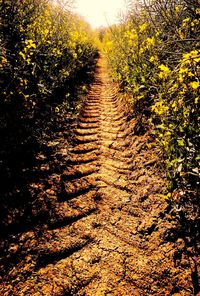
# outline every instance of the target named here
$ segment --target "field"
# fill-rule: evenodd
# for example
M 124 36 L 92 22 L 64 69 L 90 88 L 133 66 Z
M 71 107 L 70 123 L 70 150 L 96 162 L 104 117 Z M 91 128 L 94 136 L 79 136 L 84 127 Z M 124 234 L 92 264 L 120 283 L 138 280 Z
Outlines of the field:
M 128 1 L 128 11 L 119 24 L 93 30 L 82 17 L 72 13 L 72 1 L 28 0 L 0 0 L 0 141 L 0 174 L 1 178 L 0 195 L 0 295 L 6 295 L 166 295 L 200 295 L 199 273 L 200 227 L 199 219 L 200 135 L 199 121 L 200 57 L 200 5 L 198 0 L 156 0 Z

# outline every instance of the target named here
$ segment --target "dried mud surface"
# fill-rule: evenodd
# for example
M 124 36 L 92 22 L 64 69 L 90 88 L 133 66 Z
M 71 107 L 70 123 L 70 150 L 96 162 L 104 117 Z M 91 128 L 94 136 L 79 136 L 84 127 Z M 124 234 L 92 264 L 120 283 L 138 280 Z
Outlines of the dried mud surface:
M 44 189 L 42 184 L 37 184 L 38 194 L 38 199 L 47 199 L 53 209 L 43 226 L 21 232 L 13 244 L 8 245 L 0 268 L 7 268 L 7 273 L 2 275 L 2 283 L 0 289 L 0 295 L 91 295 L 186 295 L 193 295 L 192 265 L 182 251 L 184 247 L 184 241 L 180 239 L 175 242 L 166 240 L 168 231 L 175 229 L 176 225 L 168 213 L 168 205 L 161 196 L 166 190 L 165 177 L 161 169 L 158 151 L 154 142 L 148 134 L 138 136 L 134 134 L 134 122 L 127 119 L 126 105 L 119 98 L 116 88 L 106 73 L 104 62 L 100 60 L 97 69 L 96 77 L 73 131 L 74 137 L 73 147 L 65 147 L 65 141 L 63 137 L 57 139 L 60 146 L 56 156 L 62 155 L 63 170 L 59 173 L 52 172 L 48 181 L 48 189 Z M 41 166 L 41 171 L 46 168 Z

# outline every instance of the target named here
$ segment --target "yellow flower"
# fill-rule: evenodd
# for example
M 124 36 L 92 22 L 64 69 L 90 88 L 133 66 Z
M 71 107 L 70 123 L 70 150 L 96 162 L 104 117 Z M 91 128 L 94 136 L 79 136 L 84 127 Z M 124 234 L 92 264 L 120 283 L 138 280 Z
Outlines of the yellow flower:
M 178 15 L 179 12 L 180 13 L 181 10 L 181 6 L 179 5 L 178 4 L 175 8 L 175 9 Z
M 196 19 L 191 23 L 192 27 L 198 26 L 199 24 L 199 20 Z
M 166 66 L 163 64 L 162 64 L 158 67 L 161 71 L 159 74 L 159 78 L 164 79 L 166 79 L 168 76 L 170 72 L 170 69 Z
M 198 57 L 198 52 L 199 54 L 198 50 L 194 50 L 188 53 L 183 54 L 183 59 L 186 60 L 190 59 L 194 59 Z
M 31 63 L 31 59 L 29 57 L 26 62 L 27 62 L 28 65 L 32 64 Z
M 52 53 L 56 56 L 62 55 L 62 52 L 57 48 L 53 48 L 52 51 Z
M 2 65 L 7 63 L 8 62 L 6 57 L 2 57 L 1 59 L 1 63 Z
M 165 135 L 166 137 L 171 136 L 171 132 L 170 131 L 166 131 L 168 132 L 165 132 Z
M 76 59 L 78 58 L 76 57 L 78 57 L 76 52 L 73 52 L 73 58 Z
M 140 48 L 139 53 L 141 56 L 145 51 L 145 49 L 144 48 Z
M 163 64 L 161 64 L 158 68 L 162 71 L 166 73 L 170 73 L 170 69 L 166 66 Z
M 19 27 L 19 31 L 22 32 L 24 31 L 23 26 L 21 24 Z
M 183 22 L 186 23 L 190 21 L 190 18 L 189 17 L 185 19 L 184 18 Z
M 154 36 L 151 38 L 147 38 L 146 41 L 148 45 L 153 46 L 155 45 L 155 37 Z
M 184 84 L 182 85 L 185 90 L 187 90 L 187 88 L 188 88 L 186 83 L 182 83 Z
M 181 74 L 188 73 L 189 69 L 187 68 L 180 68 L 179 73 Z
M 157 29 L 157 31 L 155 35 L 156 35 L 157 38 L 161 33 L 161 31 Z
M 24 53 L 20 51 L 19 54 L 25 61 L 26 59 L 26 57 Z
M 137 33 L 135 29 L 132 29 L 129 33 L 128 31 L 128 36 L 127 37 L 131 40 L 137 39 Z
M 165 105 L 163 101 L 158 101 L 160 102 L 156 102 L 152 107 L 152 112 L 153 110 L 156 114 L 160 115 L 163 114 L 168 111 L 169 107 Z
M 178 78 L 178 80 L 181 84 L 184 80 L 184 79 L 182 75 L 181 74 Z
M 149 24 L 145 23 L 139 26 L 139 28 L 141 33 L 142 33 L 147 29 L 148 25 Z
M 180 30 L 178 30 L 178 34 L 180 38 L 180 39 L 184 39 L 185 38 L 185 34 Z
M 166 77 L 165 73 L 164 72 L 160 72 L 158 75 L 160 79 L 165 79 Z
M 195 75 L 191 72 L 188 72 L 188 77 L 193 77 Z
M 200 84 L 198 81 L 193 81 L 195 82 L 191 82 L 190 85 L 194 90 L 198 89 Z
M 33 41 L 33 40 L 30 39 L 25 41 L 26 47 L 28 49 L 32 48 L 36 49 L 36 45 Z
M 175 100 L 172 105 L 172 107 L 174 110 L 175 111 L 179 110 L 178 109 L 177 106 L 178 108 L 177 103 Z
M 179 99 L 178 102 L 180 108 L 183 104 L 183 99 Z
M 190 20 L 189 16 L 188 18 L 184 19 L 182 23 L 182 25 L 183 27 L 187 27 L 190 21 Z
M 149 61 L 153 63 L 154 62 L 158 62 L 158 56 L 154 55 L 156 56 L 151 56 L 149 60 Z

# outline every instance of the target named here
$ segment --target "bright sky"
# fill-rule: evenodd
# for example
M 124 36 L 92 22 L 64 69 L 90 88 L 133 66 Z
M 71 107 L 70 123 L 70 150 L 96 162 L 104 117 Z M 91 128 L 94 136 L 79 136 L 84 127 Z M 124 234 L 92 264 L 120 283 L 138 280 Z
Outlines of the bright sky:
M 125 0 L 75 0 L 75 12 L 83 16 L 88 23 L 94 28 L 97 28 L 101 26 L 107 26 L 112 24 L 117 23 L 120 11 L 125 11 Z

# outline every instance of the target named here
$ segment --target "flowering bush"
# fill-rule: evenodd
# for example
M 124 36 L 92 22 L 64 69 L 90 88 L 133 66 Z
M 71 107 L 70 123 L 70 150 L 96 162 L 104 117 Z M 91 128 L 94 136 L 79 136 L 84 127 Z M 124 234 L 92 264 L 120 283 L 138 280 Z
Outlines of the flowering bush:
M 93 34 L 87 24 L 77 16 L 73 15 L 67 8 L 63 9 L 58 3 L 45 0 L 25 0 L 19 1 L 1 0 L 1 10 L 0 12 L 2 25 L 0 51 L 0 64 L 1 88 L 2 92 L 1 103 L 14 104 L 16 113 L 17 109 L 21 113 L 30 111 L 35 112 L 41 104 L 45 104 L 53 97 L 57 96 L 56 101 L 60 95 L 59 90 L 64 95 L 69 97 L 69 89 L 73 83 L 79 85 L 81 78 L 81 73 L 88 72 L 93 65 L 97 52 Z
M 52 171 L 61 173 L 61 162 L 56 152 L 56 146 L 50 146 L 49 143 L 54 143 L 57 137 L 64 146 L 69 139 L 71 131 L 71 123 L 80 107 L 80 99 L 84 97 L 87 87 L 93 76 L 98 52 L 94 34 L 86 23 L 79 17 L 71 13 L 69 5 L 63 7 L 62 3 L 72 1 L 46 0 L 0 0 L 0 94 L 0 173 L 1 177 L 0 198 L 0 208 L 1 214 L 0 229 L 7 235 L 14 224 L 15 231 L 19 225 L 25 225 L 31 221 L 32 225 L 41 219 L 35 217 L 36 212 L 39 217 L 45 206 L 41 206 L 39 194 L 33 194 L 30 184 L 34 181 L 37 185 L 44 177 L 47 181 L 52 172 L 50 168 L 55 157 L 56 168 Z M 37 156 L 43 154 L 47 156 L 48 167 L 44 175 L 39 173 L 38 167 L 42 164 Z M 65 134 L 69 135 L 64 139 Z
M 139 7 L 135 8 L 133 3 L 128 15 L 122 24 L 109 28 L 104 34 L 104 50 L 107 56 L 109 65 L 114 77 L 120 84 L 123 89 L 131 94 L 135 112 L 141 125 L 148 123 L 153 129 L 157 139 L 163 150 L 169 179 L 169 192 L 168 197 L 175 199 L 179 196 L 189 197 L 197 195 L 200 173 L 199 168 L 200 162 L 199 147 L 200 143 L 199 138 L 200 131 L 199 124 L 199 118 L 200 55 L 199 47 L 200 43 L 199 35 L 200 31 L 200 23 L 199 18 L 200 12 L 198 0 L 188 1 L 184 0 L 178 1 L 154 1 L 142 1 Z

